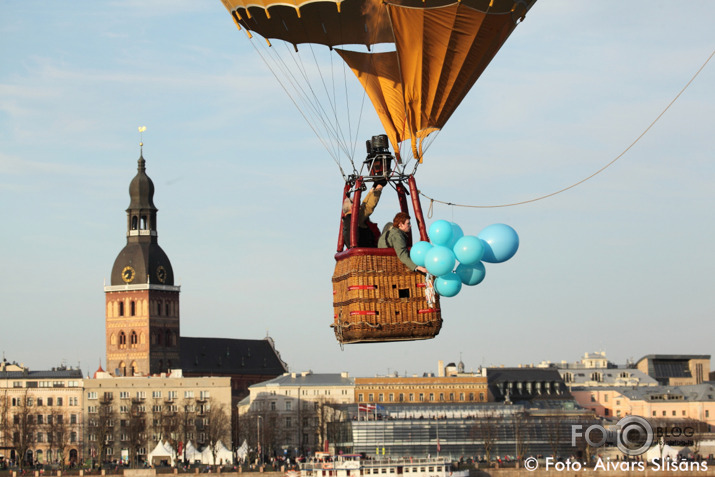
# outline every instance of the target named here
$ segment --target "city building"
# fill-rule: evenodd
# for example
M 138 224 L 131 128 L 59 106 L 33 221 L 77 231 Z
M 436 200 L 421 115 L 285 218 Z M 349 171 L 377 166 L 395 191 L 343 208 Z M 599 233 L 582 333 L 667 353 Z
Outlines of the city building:
M 658 381 L 637 369 L 631 368 L 599 368 L 577 369 L 570 368 L 566 369 L 560 368 L 558 370 L 566 386 L 571 390 L 582 388 L 607 387 L 627 387 L 650 386 L 659 386 Z
M 470 376 L 452 376 L 436 377 L 432 375 L 417 377 L 418 376 L 407 377 L 394 376 L 380 377 L 365 377 L 355 378 L 355 401 L 359 403 L 369 403 L 382 404 L 395 403 L 412 404 L 435 403 L 483 403 L 491 401 L 486 377 L 474 375 Z
M 342 405 L 343 420 L 328 424 L 328 437 L 331 452 L 340 453 L 404 457 L 445 456 L 457 461 L 461 458 L 484 462 L 511 460 L 528 455 L 558 455 L 565 456 L 580 455 L 585 446 L 581 439 L 574 448 L 571 439 L 571 426 L 577 424 L 585 428 L 598 423 L 593 411 L 580 409 L 572 400 L 542 401 L 542 407 L 531 404 L 481 403 L 453 403 L 391 404 L 379 405 L 379 414 L 366 414 L 361 405 Z
M 62 366 L 48 370 L 34 371 L 22 365 L 4 360 L 0 365 L 0 455 L 4 461 L 18 462 L 22 455 L 25 462 L 74 464 L 80 461 L 83 447 L 82 432 L 82 398 L 83 380 L 81 370 Z
M 516 403 L 537 400 L 568 400 L 572 398 L 558 370 L 551 368 L 540 368 L 528 367 L 512 368 L 501 367 L 486 369 L 489 391 L 495 401 Z
M 613 417 L 617 418 L 632 415 L 644 417 L 650 420 L 667 420 L 696 421 L 705 423 L 710 431 L 715 429 L 715 386 L 711 383 L 704 384 L 679 386 L 618 387 L 574 388 L 571 393 L 580 406 L 594 411 L 598 416 L 608 418 Z
M 700 384 L 709 379 L 710 367 L 710 355 L 676 355 L 654 354 L 645 356 L 636 362 L 635 367 L 655 379 L 662 385 L 678 386 Z
M 180 331 L 180 287 L 175 283 L 173 267 L 167 255 L 158 244 L 157 209 L 154 203 L 154 184 L 146 173 L 146 161 L 140 153 L 137 171 L 129 186 L 130 203 L 127 212 L 126 244 L 117 256 L 112 268 L 110 285 L 104 287 L 106 306 L 106 359 L 107 373 L 124 377 L 158 375 L 182 368 L 183 376 L 226 376 L 231 378 L 233 399 L 235 403 L 248 394 L 248 386 L 278 376 L 287 371 L 287 364 L 283 362 L 270 336 L 260 340 L 221 338 L 183 337 Z
M 189 441 L 197 449 L 213 445 L 219 440 L 230 449 L 232 445 L 230 421 L 231 409 L 231 394 L 230 377 L 183 377 L 180 371 L 176 370 L 170 373 L 146 377 L 116 377 L 100 368 L 91 379 L 84 379 L 84 398 L 82 408 L 84 427 L 85 457 L 96 463 L 108 461 L 141 463 L 146 461 L 147 454 L 160 442 L 166 442 L 181 455 L 181 450 L 187 448 Z
M 285 373 L 278 377 L 249 387 L 249 396 L 240 403 L 238 424 L 240 428 L 238 434 L 241 441 L 246 440 L 251 449 L 261 448 L 268 454 L 295 455 L 322 450 L 325 444 L 327 423 L 341 418 L 337 411 L 339 406 L 354 402 L 355 380 L 345 372 L 337 374 L 322 374 L 309 371 L 300 373 Z

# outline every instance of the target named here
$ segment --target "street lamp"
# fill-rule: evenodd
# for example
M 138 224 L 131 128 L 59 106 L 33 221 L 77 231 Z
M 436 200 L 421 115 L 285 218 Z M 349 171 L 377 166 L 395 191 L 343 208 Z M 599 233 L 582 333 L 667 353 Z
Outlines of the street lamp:
M 262 467 L 263 462 L 262 457 L 261 441 L 260 436 L 260 421 L 263 417 L 259 415 L 257 417 L 257 446 L 259 457 L 259 463 Z

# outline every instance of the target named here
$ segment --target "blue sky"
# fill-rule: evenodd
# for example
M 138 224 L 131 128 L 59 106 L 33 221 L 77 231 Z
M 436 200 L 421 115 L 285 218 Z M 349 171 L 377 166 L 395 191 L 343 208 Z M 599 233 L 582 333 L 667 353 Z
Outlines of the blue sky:
M 7 358 L 42 370 L 65 362 L 91 373 L 104 358 L 104 284 L 125 241 L 125 210 L 139 152 L 138 126 L 145 125 L 144 156 L 156 187 L 159 239 L 181 284 L 182 335 L 261 339 L 269 332 L 290 369 L 359 374 L 435 371 L 437 360 L 464 361 L 466 367 L 578 359 L 585 351 L 603 350 L 616 363 L 654 353 L 712 353 L 715 253 L 713 114 L 715 110 L 715 64 L 711 63 L 644 137 L 610 168 L 576 188 L 544 200 L 515 207 L 467 209 L 435 204 L 432 219 L 454 220 L 470 235 L 497 221 L 512 225 L 522 238 L 519 253 L 507 263 L 488 266 L 485 282 L 442 302 L 444 323 L 440 336 L 425 342 L 338 346 L 331 330 L 333 253 L 337 239 L 342 179 L 336 166 L 219 1 L 79 1 L 48 7 L 47 2 L 0 0 L 0 199 L 2 213 L 0 296 L 2 320 L 0 347 Z M 431 146 L 417 176 L 420 189 L 429 196 L 456 204 L 497 205 L 536 198 L 574 184 L 612 161 L 649 126 L 705 62 L 715 47 L 715 2 L 539 0 Z M 381 225 L 395 214 L 396 200 L 385 196 L 373 218 Z M 360 141 L 380 132 L 375 118 L 366 113 Z

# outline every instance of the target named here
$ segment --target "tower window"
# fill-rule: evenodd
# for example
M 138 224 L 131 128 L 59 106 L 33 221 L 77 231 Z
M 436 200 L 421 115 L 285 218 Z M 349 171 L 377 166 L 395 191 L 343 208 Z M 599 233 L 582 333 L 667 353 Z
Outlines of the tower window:
M 130 312 L 131 316 L 135 316 L 136 314 L 136 303 L 133 301 L 131 301 L 130 306 Z
M 120 301 L 119 304 L 119 316 L 124 316 L 124 302 Z
M 146 216 L 142 216 L 141 219 L 141 230 L 146 230 L 147 228 L 147 218 Z
M 124 332 L 122 330 L 119 335 L 119 348 L 126 348 L 126 336 Z
M 138 226 L 138 218 L 135 216 L 132 217 L 132 222 L 131 229 L 133 230 L 137 230 Z
M 137 333 L 134 331 L 132 331 L 130 337 L 130 343 L 132 348 L 136 348 L 137 347 L 138 339 Z

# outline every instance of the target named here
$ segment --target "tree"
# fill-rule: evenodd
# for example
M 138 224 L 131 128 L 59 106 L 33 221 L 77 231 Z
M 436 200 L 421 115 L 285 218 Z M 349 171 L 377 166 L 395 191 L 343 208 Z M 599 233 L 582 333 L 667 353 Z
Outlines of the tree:
M 195 439 L 196 425 L 196 410 L 194 402 L 186 397 L 180 405 L 174 418 L 176 422 L 176 425 L 179 441 L 183 444 L 181 445 L 183 453 L 182 460 L 186 462 L 186 447 L 189 442 Z M 179 448 L 177 446 L 177 452 L 179 452 Z
M 21 469 L 23 468 L 27 455 L 28 450 L 30 450 L 35 442 L 36 434 L 38 427 L 35 416 L 32 412 L 33 409 L 34 397 L 30 395 L 26 388 L 21 397 L 15 397 L 17 405 L 13 407 L 13 421 L 12 425 L 13 439 L 13 444 L 18 455 L 17 459 Z
M 161 433 L 162 439 L 167 441 L 177 452 L 179 451 L 180 431 L 180 426 L 178 416 L 178 406 L 172 404 L 168 404 L 163 407 L 161 415 Z M 177 461 L 179 457 L 177 454 Z
M 314 403 L 315 433 L 318 445 L 321 451 L 324 449 L 327 436 L 328 423 L 335 421 L 337 413 L 336 410 L 336 403 L 331 399 L 321 396 Z
M 9 448 L 9 444 L 11 432 L 9 409 L 9 399 L 7 389 L 5 389 L 0 397 L 0 447 Z
M 70 432 L 66 417 L 60 409 L 54 407 L 48 416 L 44 428 L 47 434 L 49 451 L 56 451 L 57 460 L 63 470 L 65 466 L 65 450 L 70 436 Z
M 522 412 L 514 415 L 514 430 L 516 449 L 516 457 L 518 462 L 522 462 L 528 450 L 528 445 L 531 434 L 529 426 L 529 422 L 530 420 L 526 413 Z
M 212 454 L 214 466 L 218 464 L 216 457 L 219 449 L 218 444 L 220 442 L 224 443 L 229 442 L 231 430 L 230 421 L 225 404 L 217 402 L 211 397 L 207 403 L 202 405 L 201 413 L 203 421 L 203 428 L 206 438 L 206 442 Z
M 482 416 L 477 418 L 471 430 L 472 439 L 477 442 L 481 442 L 484 448 L 488 466 L 491 466 L 491 457 L 492 451 L 496 443 L 498 432 L 498 428 L 499 420 L 494 412 L 487 412 Z
M 128 436 L 131 466 L 138 467 L 138 457 L 142 448 L 146 448 L 147 442 L 146 436 L 147 426 L 147 419 L 145 407 L 143 400 L 137 399 L 133 400 L 129 409 L 128 420 L 126 431 Z
M 88 428 L 89 440 L 92 446 L 93 456 L 94 452 L 101 463 L 107 460 L 107 449 L 113 448 L 115 435 L 114 428 L 116 417 L 116 413 L 110 400 L 101 400 L 96 407 L 96 414 L 91 412 L 88 422 Z
M 544 425 L 552 455 L 555 460 L 559 455 L 559 449 L 564 436 L 561 416 L 554 415 L 552 416 L 547 416 L 544 421 Z

